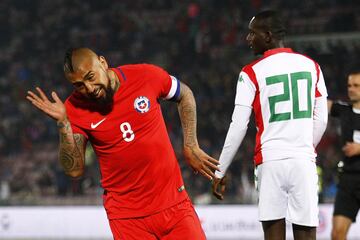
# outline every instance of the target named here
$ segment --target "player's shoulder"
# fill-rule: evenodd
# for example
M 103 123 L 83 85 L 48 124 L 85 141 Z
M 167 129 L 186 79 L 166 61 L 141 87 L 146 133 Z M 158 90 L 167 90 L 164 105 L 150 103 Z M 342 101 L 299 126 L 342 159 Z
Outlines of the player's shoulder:
M 244 66 L 243 70 L 245 71 L 255 69 L 260 66 L 260 70 L 263 67 L 268 68 L 269 64 L 273 64 L 273 62 L 279 59 L 276 57 L 280 57 L 282 60 L 277 63 L 283 64 L 289 62 L 299 62 L 306 63 L 315 64 L 315 66 L 319 67 L 319 65 L 315 60 L 308 56 L 302 53 L 295 51 L 291 48 L 278 48 L 276 49 L 271 49 L 265 52 L 263 56 L 258 59 L 255 60 L 245 66 Z M 272 58 L 277 58 L 276 60 Z
M 82 102 L 82 100 L 79 93 L 78 95 L 76 91 L 73 91 L 67 98 L 64 103 L 66 107 L 76 107 L 76 106 L 81 104 Z
M 255 67 L 253 66 L 260 64 L 260 65 L 263 63 L 267 64 L 268 62 L 267 60 L 271 59 L 273 57 L 278 56 L 278 54 L 287 54 L 287 55 L 291 56 L 299 53 L 294 52 L 291 48 L 273 48 L 275 49 L 270 49 L 264 52 L 264 54 L 260 57 L 254 60 L 248 64 L 243 67 L 243 70 L 251 69 Z M 284 57 L 283 55 L 281 56 Z
M 119 68 L 125 71 L 142 70 L 146 70 L 150 69 L 150 70 L 155 68 L 156 69 L 160 68 L 160 67 L 154 64 L 150 63 L 138 63 L 134 64 L 128 64 L 119 66 L 116 68 Z
M 84 101 L 80 94 L 77 94 L 77 92 L 73 91 L 67 98 L 64 103 L 67 111 L 68 112 L 72 113 L 77 110 L 76 109 L 84 107 L 86 105 L 86 101 Z
M 340 113 L 345 114 L 349 113 L 349 115 L 352 111 L 352 105 L 351 103 L 340 100 L 335 100 L 337 101 L 333 101 L 331 108 L 331 112 L 334 113 Z
M 124 73 L 125 77 L 128 76 L 145 76 L 148 74 L 162 74 L 167 72 L 161 67 L 157 65 L 150 63 L 137 63 L 135 64 L 128 64 L 117 67 L 119 69 Z
M 75 91 L 68 96 L 64 103 L 66 110 L 67 114 L 71 116 L 74 115 L 78 115 L 81 108 L 85 106 L 85 101 L 82 100 L 78 94 L 77 95 Z
M 333 102 L 333 105 L 335 105 L 346 108 L 352 108 L 352 104 L 351 104 L 348 102 L 340 100 L 337 100 Z
M 293 54 L 296 56 L 301 57 L 305 59 L 309 60 L 317 64 L 318 64 L 314 59 L 306 54 L 294 51 L 293 51 L 292 55 Z
M 244 66 L 243 67 L 241 70 L 239 77 L 241 77 L 244 73 L 249 76 L 250 75 L 254 72 L 253 67 L 256 63 L 260 62 L 263 58 L 263 57 L 260 58 L 255 60 Z
M 79 114 L 83 114 L 84 111 L 90 111 L 88 110 L 95 111 L 93 110 L 97 111 L 99 110 L 97 106 L 83 97 L 82 95 L 75 91 L 73 91 L 70 95 L 65 101 L 64 104 L 66 108 L 67 114 L 71 114 L 75 115 Z
M 255 65 L 260 62 L 266 58 L 266 56 L 262 56 L 258 58 L 245 65 L 242 70 L 243 71 L 247 72 L 245 71 L 251 69 L 252 69 L 254 65 Z
M 146 66 L 145 65 L 147 64 L 141 63 L 138 63 L 134 64 L 128 64 L 122 65 L 115 67 L 116 69 L 120 70 L 125 73 L 137 73 L 143 71 L 143 70 Z

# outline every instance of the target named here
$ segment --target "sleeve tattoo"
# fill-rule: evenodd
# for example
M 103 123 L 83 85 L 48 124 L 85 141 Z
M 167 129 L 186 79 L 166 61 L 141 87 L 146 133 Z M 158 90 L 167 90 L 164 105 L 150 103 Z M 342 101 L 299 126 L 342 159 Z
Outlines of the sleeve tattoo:
M 196 128 L 196 106 L 194 97 L 191 91 L 187 86 L 181 85 L 182 89 L 181 100 L 178 104 L 178 109 L 183 130 L 184 136 L 184 145 L 187 146 L 191 147 L 192 146 L 197 145 Z
M 75 171 L 82 171 L 84 167 L 85 156 L 85 152 L 86 140 L 84 136 L 80 134 L 73 134 L 69 121 L 61 126 L 59 126 L 60 142 L 59 158 L 61 164 L 64 169 L 65 173 L 71 173 Z

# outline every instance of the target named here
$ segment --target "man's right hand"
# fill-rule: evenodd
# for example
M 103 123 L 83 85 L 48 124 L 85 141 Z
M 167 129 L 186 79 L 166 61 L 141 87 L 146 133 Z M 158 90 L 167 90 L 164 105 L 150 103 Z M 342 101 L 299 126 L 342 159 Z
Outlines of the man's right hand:
M 66 120 L 67 120 L 66 109 L 63 103 L 55 92 L 52 92 L 51 95 L 54 101 L 55 102 L 51 102 L 42 90 L 38 87 L 36 87 L 38 94 L 35 93 L 31 91 L 26 92 L 29 94 L 26 97 L 33 105 L 45 113 L 49 116 L 54 119 L 59 123 L 61 123 Z
M 215 197 L 220 200 L 222 200 L 224 199 L 224 195 L 226 187 L 226 176 L 222 177 L 224 178 L 217 178 L 215 177 L 212 182 L 212 192 Z

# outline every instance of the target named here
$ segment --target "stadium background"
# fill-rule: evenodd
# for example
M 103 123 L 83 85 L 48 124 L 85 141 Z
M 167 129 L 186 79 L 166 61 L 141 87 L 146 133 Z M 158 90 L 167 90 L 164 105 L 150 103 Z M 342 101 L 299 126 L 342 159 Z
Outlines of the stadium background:
M 240 68 L 255 58 L 249 49 L 245 40 L 249 19 L 260 10 L 271 8 L 280 10 L 287 20 L 288 34 L 287 45 L 316 59 L 322 67 L 330 98 L 346 100 L 346 78 L 349 71 L 360 68 L 360 1 L 342 0 L 291 1 L 287 0 L 221 0 L 117 0 L 90 1 L 70 0 L 0 0 L 0 181 L 0 215 L 2 206 L 18 206 L 101 205 L 101 188 L 99 184 L 99 174 L 96 159 L 90 146 L 87 151 L 86 171 L 84 177 L 79 180 L 71 180 L 63 174 L 57 160 L 58 135 L 54 122 L 32 107 L 25 99 L 27 90 L 40 86 L 48 92 L 55 89 L 64 100 L 71 90 L 71 85 L 63 78 L 62 65 L 64 51 L 71 46 L 88 46 L 106 57 L 111 66 L 132 63 L 146 62 L 158 64 L 190 86 L 197 99 L 199 143 L 204 150 L 216 158 L 219 156 L 232 113 L 237 78 Z M 257 195 L 254 189 L 252 157 L 256 127 L 250 123 L 248 133 L 229 171 L 230 182 L 225 201 L 220 202 L 211 196 L 208 182 L 201 177 L 195 176 L 183 160 L 181 129 L 176 107 L 170 103 L 162 103 L 169 133 L 181 166 L 188 191 L 196 204 L 255 204 Z M 332 204 L 336 191 L 336 164 L 342 157 L 338 135 L 338 123 L 331 119 L 325 135 L 318 148 L 318 160 L 321 183 L 320 202 L 326 204 Z

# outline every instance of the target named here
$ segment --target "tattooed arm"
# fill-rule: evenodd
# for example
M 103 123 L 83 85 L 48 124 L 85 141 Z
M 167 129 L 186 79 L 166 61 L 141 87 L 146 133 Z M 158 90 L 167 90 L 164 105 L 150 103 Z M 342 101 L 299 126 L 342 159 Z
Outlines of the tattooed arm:
M 60 140 L 59 145 L 59 156 L 60 162 L 66 174 L 72 177 L 78 177 L 82 175 L 84 170 L 85 154 L 86 142 L 86 138 L 81 134 L 73 134 L 71 126 L 69 121 L 66 119 L 62 122 L 58 122 Z
M 66 109 L 63 103 L 59 98 L 55 92 L 50 93 L 54 101 L 50 101 L 43 91 L 37 87 L 37 94 L 31 91 L 28 91 L 27 99 L 37 108 L 55 120 L 56 120 L 59 128 L 60 142 L 60 150 L 59 157 L 61 164 L 65 171 L 65 173 L 73 177 L 78 177 L 83 174 L 85 154 L 86 139 L 83 135 L 79 134 L 73 134 L 72 129 L 70 123 L 67 118 Z
M 211 180 L 215 176 L 213 172 L 217 169 L 218 161 L 207 155 L 204 151 L 200 149 L 197 138 L 196 129 L 196 103 L 193 94 L 191 90 L 188 86 L 183 83 L 180 83 L 180 93 L 178 105 L 178 109 L 183 131 L 184 143 L 184 156 L 187 161 L 194 171 L 196 173 L 200 172 L 202 175 Z

